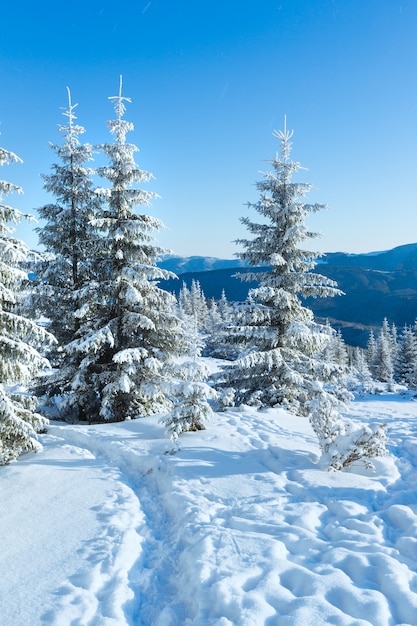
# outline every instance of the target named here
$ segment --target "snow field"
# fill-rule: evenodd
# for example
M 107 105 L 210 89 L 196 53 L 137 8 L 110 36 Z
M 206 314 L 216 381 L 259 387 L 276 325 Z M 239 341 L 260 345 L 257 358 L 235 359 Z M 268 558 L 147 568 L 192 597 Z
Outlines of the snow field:
M 258 413 L 249 410 L 228 422 L 250 446 L 249 451 L 234 452 L 219 464 L 213 454 L 194 448 L 202 466 L 196 478 L 197 458 L 185 466 L 194 469 L 180 485 L 182 499 L 189 500 L 190 519 L 199 521 L 199 532 L 184 550 L 182 570 L 187 573 L 179 586 L 193 597 L 200 595 L 200 604 L 190 624 L 302 624 L 308 618 L 310 624 L 389 624 L 407 622 L 407 615 L 417 615 L 416 594 L 406 592 L 412 575 L 389 557 L 389 551 L 374 542 L 381 541 L 378 518 L 369 508 L 356 503 L 362 499 L 373 501 L 379 491 L 385 492 L 384 486 L 375 480 L 347 474 L 328 475 L 315 468 L 316 460 L 312 452 L 298 450 L 297 434 L 276 425 L 277 411 L 265 412 L 260 421 Z M 386 588 L 379 592 L 378 568 L 382 568 Z M 401 575 L 401 581 L 391 588 L 391 571 Z M 216 469 L 227 464 L 230 470 L 219 476 Z M 185 449 L 178 457 L 177 464 L 184 467 L 184 457 Z M 402 605 L 395 608 L 399 615 L 394 617 L 394 609 L 399 593 Z M 287 449 L 271 443 L 282 438 Z M 361 556 L 349 558 L 351 551 L 359 551 Z M 280 411 L 283 425 L 289 417 Z M 258 432 L 252 426 L 252 420 L 257 420 Z M 288 449 L 287 440 L 293 434 L 294 438 Z M 298 423 L 306 430 L 305 420 Z M 205 520 L 202 511 L 210 516 Z M 268 472 L 272 467 L 277 474 Z
M 22 626 L 40 624 L 61 625 L 94 624 L 119 626 L 127 623 L 125 616 L 127 603 L 134 597 L 128 575 L 140 552 L 140 537 L 136 530 L 143 522 L 143 515 L 138 505 L 138 500 L 117 469 L 110 467 L 84 448 L 64 443 L 62 439 L 51 434 L 45 437 L 43 453 L 26 455 L 19 462 L 5 468 L 8 476 L 0 475 L 2 500 L 8 504 L 0 520 L 2 542 L 0 561 L 3 574 L 1 585 L 2 609 L 0 619 L 1 626 Z
M 156 416 L 133 421 L 96 426 L 74 426 L 53 424 L 44 439 L 44 453 L 28 455 L 0 471 L 0 488 L 9 505 L 0 523 L 1 536 L 9 538 L 0 557 L 1 567 L 12 573 L 0 581 L 2 604 L 1 626 L 51 625 L 62 626 L 280 626 L 284 625 L 391 626 L 417 625 L 417 494 L 416 490 L 417 404 L 407 396 L 384 395 L 360 399 L 352 404 L 350 418 L 388 424 L 391 457 L 376 460 L 374 471 L 357 465 L 348 472 L 327 473 L 318 466 L 318 445 L 308 422 L 280 410 L 233 409 L 214 415 L 206 431 L 181 435 L 178 446 L 171 444 Z

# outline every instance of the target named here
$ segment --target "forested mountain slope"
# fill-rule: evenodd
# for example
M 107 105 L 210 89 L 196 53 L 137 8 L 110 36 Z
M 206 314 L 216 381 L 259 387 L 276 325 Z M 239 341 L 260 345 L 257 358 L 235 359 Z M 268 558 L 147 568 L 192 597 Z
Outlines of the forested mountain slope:
M 340 328 L 346 341 L 354 345 L 365 345 L 371 329 L 379 328 L 384 317 L 401 329 L 406 324 L 413 324 L 417 316 L 417 243 L 398 247 L 388 251 L 363 254 L 329 253 L 322 258 L 319 265 L 320 273 L 335 280 L 346 295 L 335 298 L 326 298 L 309 301 L 308 305 L 318 317 L 329 319 L 335 328 Z M 168 257 L 161 262 L 161 266 L 176 272 L 179 278 L 160 282 L 161 287 L 178 294 L 184 282 L 189 286 L 194 279 L 199 282 L 206 298 L 220 298 L 223 288 L 229 301 L 244 301 L 249 290 L 255 284 L 242 282 L 233 276 L 238 271 L 246 271 L 239 261 L 214 259 L 203 257 Z

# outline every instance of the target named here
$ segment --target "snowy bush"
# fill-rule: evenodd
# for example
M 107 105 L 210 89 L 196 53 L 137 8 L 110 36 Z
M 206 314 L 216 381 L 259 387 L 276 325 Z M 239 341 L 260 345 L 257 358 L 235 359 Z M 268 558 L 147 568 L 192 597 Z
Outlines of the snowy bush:
M 387 455 L 386 444 L 387 439 L 384 425 L 379 425 L 373 428 L 366 425 L 356 424 L 350 421 L 345 421 L 339 410 L 344 406 L 332 395 L 328 393 L 318 384 L 316 388 L 316 398 L 308 403 L 310 411 L 309 420 L 318 439 L 322 456 L 320 461 L 322 466 L 335 471 L 343 469 L 355 462 L 361 461 L 366 467 L 372 467 L 371 458 Z
M 224 409 L 228 407 L 232 407 L 236 405 L 235 398 L 236 394 L 236 390 L 230 386 L 225 388 L 221 388 L 217 390 L 217 399 L 219 404 L 222 409 Z
M 205 425 L 212 415 L 212 410 L 208 400 L 215 400 L 217 395 L 214 389 L 208 385 L 205 381 L 207 377 L 207 371 L 203 364 L 195 360 L 191 361 L 186 361 L 178 365 L 175 369 L 174 373 L 177 377 L 177 382 L 173 382 L 172 389 L 174 406 L 170 412 L 160 420 L 166 427 L 172 439 L 176 440 L 181 433 L 206 429 Z

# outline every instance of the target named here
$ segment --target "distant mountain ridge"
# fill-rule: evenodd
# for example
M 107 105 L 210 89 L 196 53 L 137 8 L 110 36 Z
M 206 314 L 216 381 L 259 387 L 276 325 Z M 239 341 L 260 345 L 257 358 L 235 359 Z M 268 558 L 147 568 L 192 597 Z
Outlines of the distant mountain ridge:
M 173 272 L 178 275 L 191 272 L 211 271 L 221 269 L 242 267 L 247 266 L 246 262 L 236 259 L 225 260 L 214 257 L 197 256 L 185 257 L 169 255 L 162 259 L 162 261 L 158 263 L 158 266 Z
M 332 253 L 328 253 L 323 257 L 328 265 L 346 266 L 352 266 L 383 271 L 405 270 L 410 269 L 410 270 L 417 269 L 417 242 L 396 247 L 390 250 L 363 254 Z
M 417 243 L 397 247 L 387 251 L 364 254 L 330 253 L 326 254 L 319 260 L 316 271 L 337 281 L 339 288 L 347 294 L 339 297 L 308 300 L 307 304 L 321 321 L 328 318 L 333 327 L 340 329 L 346 341 L 353 345 L 366 345 L 370 330 L 378 330 L 385 316 L 400 329 L 405 325 L 413 325 L 417 317 Z M 250 288 L 257 284 L 243 282 L 233 276 L 238 272 L 248 271 L 247 264 L 239 260 L 224 260 L 211 257 L 166 257 L 158 265 L 176 273 L 179 278 L 160 282 L 160 286 L 178 295 L 183 283 L 191 285 L 192 280 L 198 280 L 207 299 L 219 299 L 224 288 L 228 301 L 244 301 Z M 250 268 L 256 271 L 261 271 L 261 268 Z
M 410 269 L 417 269 L 417 242 L 396 247 L 390 250 L 356 254 L 352 253 L 339 252 L 325 253 L 318 261 L 319 266 L 324 265 L 358 267 L 388 271 Z M 168 255 L 157 264 L 161 267 L 172 271 L 178 275 L 191 272 L 199 272 L 231 268 L 248 267 L 247 262 L 239 259 L 222 259 L 214 257 L 198 256 L 185 257 L 174 255 Z

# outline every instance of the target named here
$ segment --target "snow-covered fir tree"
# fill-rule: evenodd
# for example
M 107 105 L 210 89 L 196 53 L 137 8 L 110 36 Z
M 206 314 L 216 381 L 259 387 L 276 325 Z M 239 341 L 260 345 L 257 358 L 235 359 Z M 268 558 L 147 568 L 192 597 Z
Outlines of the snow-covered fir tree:
M 373 330 L 371 330 L 369 336 L 366 349 L 366 357 L 369 368 L 372 376 L 376 379 L 376 342 L 375 335 Z
M 198 280 L 192 279 L 190 289 L 184 281 L 178 297 L 181 314 L 186 317 L 190 317 L 197 322 L 199 330 L 205 330 L 207 326 L 208 312 L 208 308 L 206 299 L 204 293 Z
M 397 359 L 397 354 L 399 345 L 398 344 L 398 332 L 395 323 L 392 323 L 391 327 L 390 328 L 391 348 L 392 360 L 393 360 L 394 368 L 395 370 L 395 363 Z
M 393 381 L 393 362 L 390 341 L 382 334 L 378 337 L 377 341 L 376 362 L 375 373 L 377 380 L 391 384 Z
M 226 324 L 230 322 L 233 316 L 233 308 L 231 304 L 228 300 L 224 289 L 222 289 L 221 297 L 218 303 L 218 308 L 222 321 L 222 322 Z
M 172 359 L 184 349 L 182 325 L 176 313 L 176 298 L 157 286 L 158 279 L 170 278 L 173 274 L 157 267 L 156 263 L 165 251 L 154 244 L 154 233 L 164 227 L 160 220 L 145 213 L 135 212 L 136 207 L 149 207 L 151 199 L 157 197 L 155 193 L 136 187 L 134 183 L 147 183 L 152 175 L 137 166 L 135 161 L 136 145 L 126 142 L 126 134 L 133 129 L 133 123 L 124 120 L 125 104 L 131 100 L 122 95 L 122 79 L 118 95 L 110 98 L 114 105 L 116 117 L 107 123 L 115 142 L 102 144 L 99 148 L 108 160 L 108 165 L 98 168 L 96 173 L 109 182 L 109 187 L 101 187 L 95 191 L 104 203 L 93 222 L 100 236 L 90 259 L 94 277 L 80 295 L 81 305 L 79 310 L 80 326 L 76 338 L 67 348 L 76 356 L 80 365 L 65 406 L 66 410 L 81 419 L 92 421 L 120 420 L 167 410 L 171 405 L 165 389 Z
M 399 343 L 397 355 L 395 371 L 396 371 L 396 379 L 401 383 L 406 385 L 411 389 L 417 389 L 417 338 L 414 329 L 406 326 L 403 330 Z
M 214 298 L 208 302 L 208 313 L 207 317 L 205 343 L 203 352 L 204 356 L 208 356 L 221 358 L 226 358 L 226 354 L 224 350 L 224 344 L 221 340 L 224 327 L 224 324 L 220 308 L 218 303 Z
M 87 165 L 93 158 L 93 147 L 89 144 L 81 144 L 79 137 L 85 132 L 85 128 L 76 123 L 75 109 L 78 105 L 72 103 L 68 87 L 68 105 L 63 113 L 67 123 L 58 126 L 62 136 L 62 145 L 50 144 L 59 161 L 52 165 L 52 173 L 43 176 L 45 189 L 55 198 L 55 202 L 43 206 L 37 209 L 45 224 L 37 229 L 39 240 L 45 250 L 43 257 L 36 265 L 36 285 L 32 298 L 34 309 L 49 319 L 50 329 L 58 340 L 58 354 L 53 355 L 55 368 L 53 373 L 40 377 L 35 386 L 36 393 L 57 400 L 57 405 L 63 409 L 65 405 L 60 400 L 66 393 L 71 391 L 72 382 L 78 373 L 79 361 L 77 355 L 67 350 L 67 345 L 73 341 L 77 335 L 80 324 L 78 313 L 81 302 L 81 293 L 93 277 L 91 263 L 96 234 L 92 226 L 92 220 L 99 208 L 99 200 L 94 191 L 92 175 L 94 170 Z M 58 412 L 52 399 L 53 413 Z M 55 417 L 65 416 L 61 411 Z
M 213 297 L 208 303 L 208 308 L 207 331 L 211 333 L 215 334 L 217 329 L 221 327 L 223 323 L 223 319 L 219 305 L 219 304 Z
M 37 434 L 45 430 L 47 420 L 36 412 L 35 400 L 24 393 L 24 386 L 43 368 L 49 365 L 37 350 L 53 339 L 44 330 L 24 314 L 22 308 L 22 299 L 27 281 L 27 273 L 23 268 L 29 259 L 30 253 L 26 245 L 21 241 L 13 237 L 14 225 L 24 217 L 21 212 L 4 203 L 4 196 L 14 192 L 21 193 L 22 188 L 1 179 L 0 184 L 0 466 L 15 459 L 24 451 L 38 451 L 41 447 Z M 21 162 L 20 158 L 10 151 L 0 148 L 0 166 Z
M 211 299 L 208 303 L 208 314 L 205 331 L 206 330 L 205 344 L 203 352 L 204 356 L 229 360 L 235 360 L 239 354 L 239 346 L 232 344 L 229 340 L 229 334 L 228 330 L 234 317 L 234 311 L 236 303 L 229 303 L 223 288 L 220 300 Z
M 387 318 L 384 318 L 380 333 L 377 338 L 375 350 L 373 372 L 377 380 L 388 383 L 391 388 L 393 384 L 394 368 L 394 364 L 396 345 L 394 348 L 394 342 Z
M 94 238 L 91 222 L 99 205 L 97 196 L 94 192 L 92 177 L 93 168 L 86 166 L 93 158 L 92 145 L 80 143 L 79 136 L 85 132 L 85 128 L 76 123 L 75 110 L 78 104 L 72 104 L 70 91 L 67 87 L 68 97 L 68 105 L 63 114 L 67 119 L 67 123 L 58 126 L 63 138 L 62 145 L 50 144 L 59 162 L 52 164 L 52 174 L 43 175 L 44 189 L 54 197 L 56 201 L 38 208 L 38 212 L 45 224 L 37 229 L 39 240 L 45 250 L 45 259 L 36 266 L 37 284 L 35 296 L 39 309 L 50 321 L 50 328 L 62 346 L 73 339 L 79 325 L 79 319 L 75 314 L 79 307 L 79 296 L 81 288 L 91 279 L 90 260 Z
M 207 384 L 208 371 L 201 359 L 203 343 L 195 315 L 187 323 L 189 350 L 188 358 L 177 363 L 173 370 L 174 376 L 171 386 L 174 405 L 170 412 L 161 420 L 165 425 L 171 437 L 175 442 L 181 433 L 205 429 L 205 425 L 212 415 L 212 410 L 208 400 L 215 400 L 217 395 L 214 389 Z
M 347 347 L 343 338 L 341 331 L 337 329 L 336 333 L 331 333 L 331 337 L 329 349 L 325 349 L 325 357 L 331 361 L 340 364 L 343 368 L 347 368 L 349 360 Z
M 292 176 L 300 169 L 300 165 L 290 159 L 292 133 L 285 130 L 273 133 L 280 143 L 281 152 L 270 161 L 273 171 L 267 172 L 257 186 L 261 198 L 255 203 L 248 203 L 249 207 L 261 214 L 263 221 L 257 224 L 245 217 L 241 221 L 255 237 L 250 240 L 244 239 L 236 241 L 245 248 L 237 255 L 252 266 L 266 266 L 262 272 L 249 271 L 238 275 L 243 281 L 259 281 L 259 286 L 250 290 L 248 301 L 238 309 L 234 323 L 229 329 L 231 340 L 241 345 L 248 354 L 225 369 L 217 384 L 222 387 L 233 386 L 236 392 L 236 402 L 259 405 L 282 405 L 301 412 L 310 395 L 307 381 L 340 373 L 339 366 L 316 360 L 316 355 L 329 344 L 330 336 L 326 327 L 315 323 L 312 312 L 302 304 L 301 297 L 325 297 L 341 294 L 335 282 L 312 271 L 319 253 L 301 249 L 299 243 L 316 236 L 304 225 L 307 214 L 323 209 L 323 205 L 304 203 L 304 197 L 312 185 L 292 182 Z
M 343 465 L 340 455 L 345 459 L 351 458 L 352 439 L 347 450 L 343 436 L 351 426 L 344 423 L 339 414 L 351 396 L 340 384 L 341 365 L 326 361 L 321 357 L 330 337 L 325 327 L 314 322 L 312 311 L 302 304 L 301 298 L 334 296 L 341 294 L 335 282 L 313 271 L 319 254 L 299 247 L 303 242 L 317 235 L 305 226 L 306 215 L 319 211 L 324 205 L 306 203 L 303 198 L 311 188 L 310 184 L 293 182 L 292 178 L 301 166 L 290 159 L 292 132 L 285 130 L 273 133 L 280 143 L 280 151 L 270 162 L 272 168 L 257 185 L 261 198 L 255 203 L 248 203 L 264 218 L 261 223 L 252 222 L 248 217 L 241 220 L 255 238 L 237 240 L 245 248 L 238 256 L 253 266 L 265 265 L 264 271 L 239 274 L 242 280 L 259 282 L 259 286 L 250 290 L 249 301 L 230 330 L 231 338 L 245 348 L 246 354 L 224 369 L 216 378 L 217 388 L 225 390 L 229 399 L 233 388 L 235 405 L 244 403 L 259 406 L 283 406 L 294 412 L 308 416 L 318 437 L 321 450 L 329 466 L 339 470 Z M 368 453 L 379 451 L 379 447 L 368 446 Z M 361 431 L 356 433 L 358 441 L 362 435 Z
M 354 347 L 351 352 L 350 373 L 354 389 L 360 393 L 375 393 L 375 381 L 372 376 L 368 365 L 366 352 L 359 347 Z

